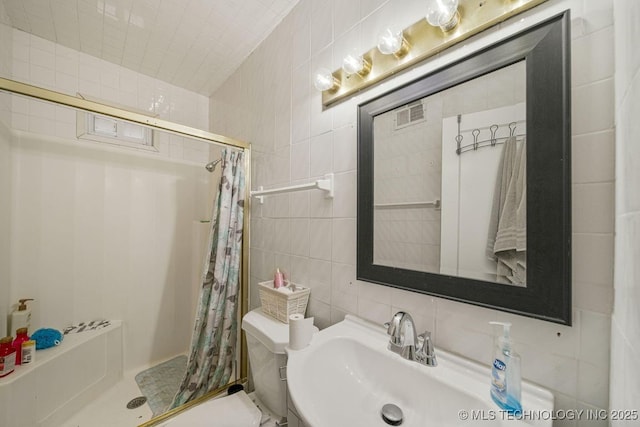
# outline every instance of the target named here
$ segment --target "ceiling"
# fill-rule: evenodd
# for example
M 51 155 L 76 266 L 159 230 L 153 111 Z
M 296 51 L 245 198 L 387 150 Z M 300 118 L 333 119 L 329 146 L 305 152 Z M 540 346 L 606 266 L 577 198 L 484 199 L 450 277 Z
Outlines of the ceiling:
M 208 96 L 226 80 L 292 9 L 299 0 L 0 0 L 0 20 L 10 26 L 141 73 Z

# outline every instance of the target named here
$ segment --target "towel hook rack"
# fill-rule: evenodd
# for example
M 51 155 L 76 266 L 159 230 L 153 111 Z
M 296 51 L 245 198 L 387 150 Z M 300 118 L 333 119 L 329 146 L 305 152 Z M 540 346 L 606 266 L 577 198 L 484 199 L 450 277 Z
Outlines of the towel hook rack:
M 494 124 L 490 126 L 491 138 L 490 136 L 491 146 L 495 146 L 497 141 L 496 138 L 496 131 L 497 131 L 499 127 L 497 124 Z
M 515 132 L 517 124 L 516 122 L 512 122 L 508 125 L 510 132 L 510 137 L 513 137 L 515 134 Z
M 478 146 L 478 137 L 480 133 L 480 130 L 476 128 L 472 131 L 473 139 L 474 137 L 473 148 L 475 150 L 477 150 Z

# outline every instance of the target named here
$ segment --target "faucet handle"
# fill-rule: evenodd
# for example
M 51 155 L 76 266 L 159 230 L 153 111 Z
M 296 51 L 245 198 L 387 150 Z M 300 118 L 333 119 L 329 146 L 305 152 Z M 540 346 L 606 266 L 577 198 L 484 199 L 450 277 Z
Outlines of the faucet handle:
M 387 333 L 390 337 L 390 343 L 397 345 L 401 345 L 400 323 L 406 314 L 402 311 L 398 311 L 393 317 L 390 322 L 386 322 L 384 325 L 385 328 L 387 328 Z
M 437 362 L 430 331 L 425 331 L 425 332 L 417 336 L 416 357 L 416 361 L 423 364 L 430 366 L 437 366 Z

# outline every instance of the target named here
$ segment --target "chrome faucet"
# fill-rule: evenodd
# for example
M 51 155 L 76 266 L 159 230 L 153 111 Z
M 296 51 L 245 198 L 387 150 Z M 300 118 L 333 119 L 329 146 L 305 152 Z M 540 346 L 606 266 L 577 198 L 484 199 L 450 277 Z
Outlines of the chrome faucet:
M 414 322 L 410 314 L 400 311 L 395 314 L 391 320 L 384 325 L 387 329 L 387 333 L 390 337 L 388 349 L 408 360 L 414 361 L 429 366 L 437 366 L 437 362 L 430 332 L 427 331 L 417 336 Z

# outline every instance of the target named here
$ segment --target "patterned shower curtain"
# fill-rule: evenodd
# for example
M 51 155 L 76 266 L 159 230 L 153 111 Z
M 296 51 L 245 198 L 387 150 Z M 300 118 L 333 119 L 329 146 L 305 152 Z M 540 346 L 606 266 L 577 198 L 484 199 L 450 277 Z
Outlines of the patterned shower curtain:
M 235 355 L 237 332 L 237 304 L 242 254 L 243 216 L 245 185 L 244 154 L 225 148 L 222 153 L 222 173 L 218 193 L 214 204 L 208 243 L 209 250 L 203 267 L 202 282 L 187 370 L 180 387 L 168 409 L 174 408 L 203 395 L 212 390 L 227 384 L 231 376 Z

